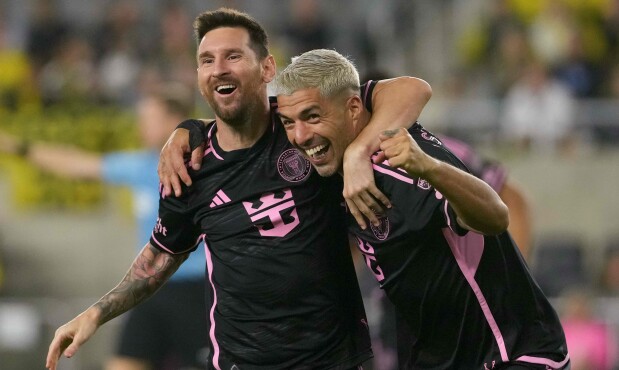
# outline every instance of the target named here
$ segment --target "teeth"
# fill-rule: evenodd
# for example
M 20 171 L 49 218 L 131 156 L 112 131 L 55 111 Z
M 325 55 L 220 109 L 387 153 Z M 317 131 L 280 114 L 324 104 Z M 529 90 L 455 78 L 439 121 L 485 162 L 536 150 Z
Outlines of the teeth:
M 320 145 L 313 148 L 309 149 L 306 150 L 306 154 L 309 156 L 311 156 L 318 152 L 326 147 L 325 145 Z
M 235 85 L 230 84 L 228 85 L 224 85 L 218 86 L 216 87 L 216 91 L 219 92 L 223 89 L 231 89 L 235 88 Z

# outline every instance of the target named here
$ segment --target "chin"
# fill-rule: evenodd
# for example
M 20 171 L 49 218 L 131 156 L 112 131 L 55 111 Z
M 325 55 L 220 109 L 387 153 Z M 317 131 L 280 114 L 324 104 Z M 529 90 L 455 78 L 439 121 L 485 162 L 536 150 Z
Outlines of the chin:
M 318 167 L 315 167 L 316 170 L 319 175 L 323 177 L 329 177 L 333 175 L 337 172 L 335 167 L 329 166 L 322 166 Z

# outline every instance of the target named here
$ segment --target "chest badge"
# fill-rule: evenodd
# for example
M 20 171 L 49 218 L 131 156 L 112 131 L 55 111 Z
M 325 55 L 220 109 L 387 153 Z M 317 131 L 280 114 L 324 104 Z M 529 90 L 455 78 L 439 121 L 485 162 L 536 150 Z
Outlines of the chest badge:
M 277 168 L 281 177 L 287 181 L 292 182 L 299 182 L 304 180 L 311 172 L 311 163 L 305 158 L 295 149 L 289 149 L 282 152 L 277 161 Z
M 390 224 L 389 220 L 385 215 L 384 217 L 380 217 L 379 220 L 380 224 L 378 226 L 374 226 L 371 222 L 370 225 L 371 229 L 375 237 L 379 240 L 384 240 L 388 237 L 390 230 Z

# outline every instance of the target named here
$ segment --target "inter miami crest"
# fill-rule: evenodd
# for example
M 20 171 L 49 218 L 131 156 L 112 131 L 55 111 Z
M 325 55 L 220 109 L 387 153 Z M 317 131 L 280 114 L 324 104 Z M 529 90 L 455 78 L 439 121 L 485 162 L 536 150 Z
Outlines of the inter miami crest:
M 295 149 L 287 149 L 279 157 L 277 163 L 277 168 L 280 175 L 286 180 L 290 182 L 298 182 L 303 180 L 310 174 L 311 168 L 311 163 L 300 153 Z
M 370 225 L 371 229 L 375 237 L 379 240 L 384 240 L 388 237 L 390 230 L 390 224 L 389 219 L 385 216 L 381 217 L 379 217 L 379 222 L 381 223 L 377 226 L 374 226 L 371 222 Z

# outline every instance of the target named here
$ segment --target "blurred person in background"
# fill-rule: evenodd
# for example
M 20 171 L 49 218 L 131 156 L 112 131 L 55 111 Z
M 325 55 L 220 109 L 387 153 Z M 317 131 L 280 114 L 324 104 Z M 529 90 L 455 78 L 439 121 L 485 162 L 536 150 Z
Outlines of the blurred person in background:
M 604 252 L 604 256 L 600 281 L 600 289 L 602 294 L 611 297 L 619 297 L 619 238 L 611 239 Z
M 40 70 L 45 65 L 51 60 L 58 46 L 72 31 L 71 26 L 59 14 L 57 0 L 35 0 L 33 5 L 31 25 L 28 31 L 26 49 L 29 59 L 32 63 L 34 72 L 37 77 Z
M 105 5 L 105 14 L 101 23 L 96 27 L 92 39 L 97 71 L 97 82 L 101 101 L 127 107 L 134 104 L 139 94 L 135 87 L 144 58 L 152 51 L 153 37 L 149 37 L 142 24 L 141 13 L 136 2 L 132 0 L 116 0 Z
M 62 176 L 76 179 L 99 180 L 113 185 L 127 186 L 131 189 L 139 242 L 150 238 L 153 223 L 157 220 L 157 212 L 159 199 L 157 169 L 159 151 L 174 128 L 193 113 L 193 93 L 176 84 L 168 84 L 142 97 L 136 105 L 139 133 L 144 149 L 135 151 L 114 152 L 103 154 L 86 152 L 76 148 L 36 142 L 27 143 L 11 136 L 0 133 L 0 151 L 20 155 L 34 165 L 46 171 Z M 114 357 L 106 365 L 105 370 L 153 370 L 187 368 L 203 368 L 207 339 L 203 329 L 206 325 L 204 296 L 205 260 L 204 250 L 199 247 L 171 278 L 169 282 L 149 300 L 134 310 L 125 318 Z
M 320 2 L 316 0 L 294 0 L 290 2 L 290 15 L 286 20 L 284 28 L 281 33 L 285 41 L 285 47 L 288 55 L 297 55 L 305 51 L 322 47 L 328 47 L 333 41 L 333 36 L 330 24 L 321 12 Z
M 49 106 L 60 104 L 65 105 L 95 104 L 98 98 L 98 93 L 96 87 L 96 73 L 95 62 L 92 47 L 86 38 L 79 34 L 70 34 L 57 43 L 51 58 L 40 70 L 38 81 L 38 86 L 44 105 Z
M 547 67 L 540 59 L 530 61 L 521 77 L 508 91 L 502 105 L 501 120 L 501 129 L 503 137 L 507 142 L 513 144 L 519 149 L 525 151 L 531 150 L 540 153 L 552 153 L 567 154 L 573 147 L 573 132 L 576 103 L 569 88 L 552 76 Z
M 572 366 L 571 370 L 616 370 L 619 346 L 613 328 L 598 317 L 594 309 L 594 298 L 586 292 L 590 289 L 580 288 L 573 288 L 562 294 L 561 313 L 561 321 L 565 334 L 570 354 Z
M 182 2 L 172 0 L 168 0 L 163 2 L 157 24 L 158 28 L 154 33 L 158 35 L 159 43 L 156 52 L 147 62 L 157 69 L 159 74 L 163 76 L 168 80 L 175 81 L 184 85 L 188 88 L 195 89 L 196 84 L 195 79 L 195 46 L 192 42 L 192 20 Z

